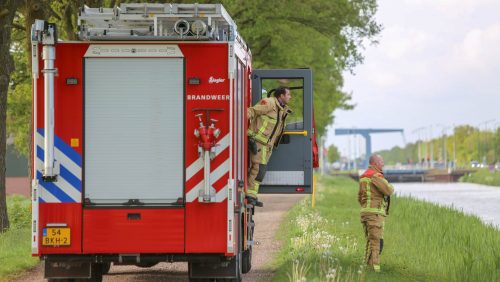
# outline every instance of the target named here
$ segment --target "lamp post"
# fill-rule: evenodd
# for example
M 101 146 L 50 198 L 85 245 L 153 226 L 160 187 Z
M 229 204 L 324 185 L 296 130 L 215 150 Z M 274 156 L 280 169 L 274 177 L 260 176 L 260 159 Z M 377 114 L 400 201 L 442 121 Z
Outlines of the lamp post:
M 417 137 L 417 144 L 418 158 L 418 162 L 416 163 L 420 163 L 422 159 L 422 151 L 421 147 L 422 143 L 421 136 L 422 131 L 425 130 L 425 127 L 421 127 L 416 129 L 411 133 L 416 133 Z
M 457 169 L 456 168 L 456 163 L 457 159 L 456 158 L 456 127 L 454 123 L 453 126 L 453 170 Z
M 433 139 L 432 141 L 433 135 L 433 125 L 430 125 L 429 128 L 429 133 L 430 151 L 430 168 L 433 169 L 434 167 L 434 158 Z
M 451 127 L 444 125 L 440 124 L 436 124 L 436 126 L 441 127 L 442 131 L 443 139 L 443 159 L 445 166 L 446 170 L 448 168 L 447 157 L 447 148 L 446 131 Z
M 481 152 L 485 149 L 486 145 L 486 143 L 484 147 L 483 145 L 483 150 L 481 150 L 481 127 L 484 123 L 485 127 L 485 132 L 487 129 L 487 124 L 495 121 L 495 119 L 491 119 L 482 122 L 478 124 L 478 133 L 477 137 L 478 145 L 478 156 L 479 160 L 478 161 L 483 165 L 487 158 L 487 150 L 485 156 L 482 155 L 483 152 Z

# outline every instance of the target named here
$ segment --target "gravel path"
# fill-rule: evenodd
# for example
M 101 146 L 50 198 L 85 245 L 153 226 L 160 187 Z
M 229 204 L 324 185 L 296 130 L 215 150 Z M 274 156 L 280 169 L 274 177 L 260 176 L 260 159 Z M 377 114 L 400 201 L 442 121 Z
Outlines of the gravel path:
M 244 281 L 269 281 L 275 271 L 267 266 L 281 246 L 280 242 L 274 239 L 277 230 L 286 212 L 296 203 L 303 198 L 303 195 L 260 195 L 259 197 L 264 203 L 264 208 L 258 208 L 255 215 L 256 226 L 255 227 L 255 244 L 253 249 L 252 270 L 248 273 L 244 275 Z M 187 272 L 187 263 L 161 263 L 151 268 L 143 268 L 132 266 L 112 266 L 110 273 L 104 276 L 103 281 L 188 281 Z M 14 280 L 30 282 L 39 281 L 44 281 L 42 267 L 38 266 L 30 271 Z
M 493 187 L 484 185 L 469 183 L 394 183 L 396 194 L 403 196 L 410 196 L 423 200 L 447 206 L 451 206 L 466 213 L 477 215 L 484 223 L 493 225 L 500 229 L 500 187 Z

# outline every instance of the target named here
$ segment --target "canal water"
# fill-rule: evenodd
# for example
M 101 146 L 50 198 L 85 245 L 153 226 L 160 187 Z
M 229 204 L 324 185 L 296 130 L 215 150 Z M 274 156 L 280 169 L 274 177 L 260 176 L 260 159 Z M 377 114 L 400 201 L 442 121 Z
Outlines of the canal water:
M 393 183 L 397 196 L 411 196 L 415 198 L 447 206 L 450 206 L 465 213 L 477 215 L 481 220 L 487 224 L 491 224 L 500 230 L 500 187 L 494 187 L 483 185 L 468 183 Z

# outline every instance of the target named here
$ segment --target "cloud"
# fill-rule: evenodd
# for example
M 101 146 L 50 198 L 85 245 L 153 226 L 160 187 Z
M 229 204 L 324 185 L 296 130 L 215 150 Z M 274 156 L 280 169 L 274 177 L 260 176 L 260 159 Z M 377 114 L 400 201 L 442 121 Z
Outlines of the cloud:
M 500 52 L 498 52 L 498 46 L 500 46 L 500 24 L 496 24 L 482 29 L 473 29 L 467 32 L 461 42 L 454 46 L 452 54 L 449 59 L 449 67 L 454 70 L 465 71 L 472 71 L 476 70 L 483 71 L 497 69 L 500 65 Z
M 377 72 L 373 72 L 369 79 L 378 86 L 383 87 L 391 87 L 397 85 L 400 81 L 400 80 L 399 76 L 394 73 L 381 71 Z
M 389 58 L 395 60 L 410 56 L 414 56 L 426 49 L 430 42 L 430 36 L 426 32 L 412 28 L 405 27 L 395 25 L 397 26 L 389 26 L 382 32 L 381 41 L 379 48 L 384 51 L 385 55 Z
M 440 0 L 405 0 L 401 1 L 380 1 L 379 20 L 385 27 L 379 39 L 380 44 L 366 49 L 365 62 L 356 68 L 356 76 L 345 75 L 345 89 L 353 94 L 354 101 L 357 105 L 353 111 L 335 111 L 335 126 L 378 127 L 384 128 L 395 127 L 404 127 L 408 136 L 413 129 L 438 123 L 450 126 L 454 124 L 470 124 L 475 125 L 498 115 L 498 104 L 500 104 L 500 81 L 497 77 L 500 72 L 500 19 L 497 14 L 500 9 L 500 0 Z M 400 142 L 398 136 L 381 135 L 372 143 L 375 149 L 390 148 Z M 342 148 L 347 146 L 347 140 L 329 133 L 328 139 Z
M 493 4 L 498 4 L 498 0 L 405 0 L 406 3 L 419 7 L 429 8 L 434 10 L 440 13 L 443 17 L 452 18 L 464 17 L 473 13 L 480 8 Z

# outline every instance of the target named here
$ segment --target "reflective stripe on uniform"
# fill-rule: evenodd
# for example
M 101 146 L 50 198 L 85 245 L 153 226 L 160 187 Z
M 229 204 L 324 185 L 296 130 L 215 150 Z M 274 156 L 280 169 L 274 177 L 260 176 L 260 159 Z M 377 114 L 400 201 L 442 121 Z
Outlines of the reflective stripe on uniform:
M 268 139 L 263 136 L 259 134 L 256 134 L 250 129 L 247 130 L 247 135 L 257 141 L 263 144 L 267 144 Z
M 267 122 L 272 124 L 276 124 L 277 120 L 273 118 L 266 115 L 263 115 L 261 116 L 265 122 L 266 120 Z
M 371 184 L 372 182 L 370 178 L 364 177 L 365 178 L 361 178 L 360 181 L 366 183 L 366 185 L 365 189 L 367 198 L 366 207 L 361 208 L 361 212 L 377 213 L 378 214 L 385 215 L 385 209 L 382 203 L 382 207 L 380 208 L 371 208 Z
M 267 146 L 263 146 L 261 150 L 262 150 L 261 159 L 261 163 L 265 165 L 267 164 L 267 154 L 268 154 L 267 150 L 268 150 Z
M 380 209 L 378 208 L 361 208 L 361 212 L 377 213 L 378 214 L 385 215 L 385 210 L 381 208 Z
M 366 183 L 365 189 L 367 198 L 366 207 L 369 208 L 371 207 L 371 179 L 369 178 L 362 178 L 361 181 Z
M 276 120 L 268 116 L 264 115 L 263 115 L 259 117 L 263 118 L 263 122 L 262 126 L 257 130 L 257 133 L 255 133 L 249 129 L 248 130 L 248 135 L 253 137 L 256 141 L 258 141 L 264 145 L 268 143 L 271 137 L 269 137 L 265 136 L 264 132 L 267 130 L 268 124 L 276 124 Z
M 266 129 L 267 129 L 267 125 L 269 120 L 264 118 L 266 116 L 260 116 L 263 118 L 263 122 L 262 126 L 258 129 L 258 131 L 257 135 L 262 134 L 263 136 Z

